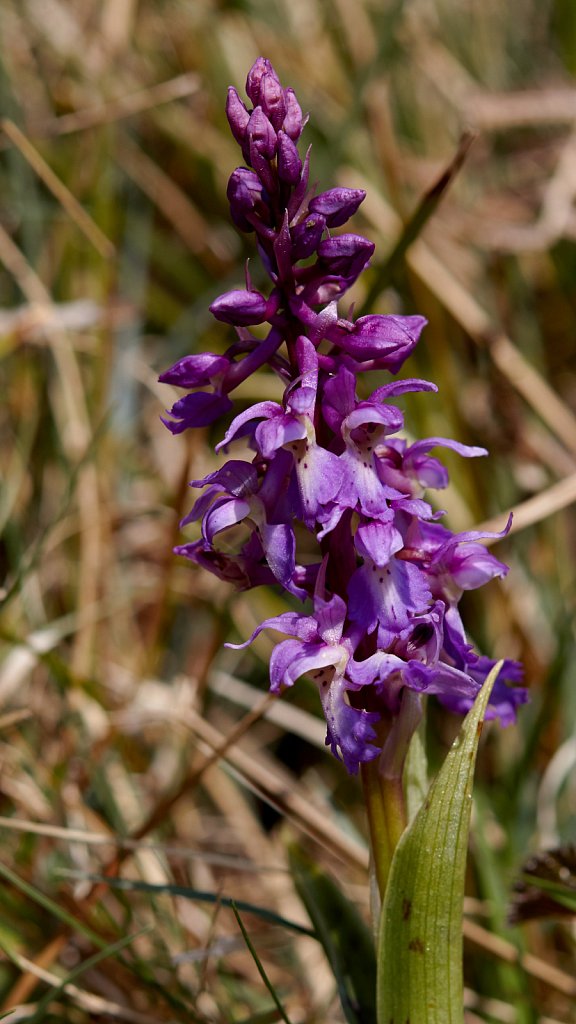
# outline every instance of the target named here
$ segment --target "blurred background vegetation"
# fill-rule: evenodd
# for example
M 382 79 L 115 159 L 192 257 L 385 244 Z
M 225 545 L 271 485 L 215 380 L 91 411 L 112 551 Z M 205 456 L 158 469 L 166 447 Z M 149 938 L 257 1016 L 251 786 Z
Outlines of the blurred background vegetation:
M 508 924 L 509 897 L 527 856 L 574 841 L 576 825 L 576 695 L 574 663 L 576 443 L 576 85 L 576 7 L 568 0 L 215 0 L 4 0 L 0 6 L 0 382 L 0 561 L 2 576 L 0 635 L 0 1006 L 8 1021 L 273 1022 L 281 1018 L 228 904 L 234 899 L 268 978 L 292 1023 L 343 1021 L 331 972 L 318 942 L 288 925 L 310 926 L 288 873 L 287 841 L 299 840 L 367 917 L 367 851 L 360 788 L 324 750 L 324 731 L 313 689 L 303 682 L 279 704 L 266 701 L 268 636 L 243 653 L 223 649 L 224 640 L 243 640 L 261 618 L 285 607 L 283 597 L 261 590 L 242 595 L 170 554 L 193 496 L 186 483 L 219 464 L 212 448 L 222 430 L 171 438 L 158 418 L 175 397 L 156 375 L 187 352 L 225 349 L 231 334 L 206 309 L 213 296 L 240 283 L 254 245 L 230 225 L 224 188 L 239 158 L 222 110 L 229 83 L 242 90 L 247 69 L 260 53 L 268 57 L 311 115 L 303 140 L 313 144 L 313 181 L 368 189 L 353 228 L 377 242 L 376 257 L 354 294 L 358 309 L 425 314 L 430 323 L 406 372 L 436 380 L 441 394 L 402 399 L 413 435 L 439 434 L 490 448 L 490 458 L 472 462 L 445 455 L 454 482 L 438 499 L 453 529 L 504 525 L 509 508 L 519 506 L 513 533 L 494 548 L 512 572 L 464 602 L 468 631 L 484 654 L 522 658 L 533 699 L 513 729 L 488 728 L 480 755 L 466 911 L 466 1020 L 528 1023 L 576 1020 L 575 931 L 565 903 L 516 911 L 527 923 Z M 430 707 L 431 765 L 437 766 L 457 725 Z M 242 401 L 277 396 L 278 383 L 264 375 L 242 387 Z M 575 886 L 569 851 L 553 880 Z

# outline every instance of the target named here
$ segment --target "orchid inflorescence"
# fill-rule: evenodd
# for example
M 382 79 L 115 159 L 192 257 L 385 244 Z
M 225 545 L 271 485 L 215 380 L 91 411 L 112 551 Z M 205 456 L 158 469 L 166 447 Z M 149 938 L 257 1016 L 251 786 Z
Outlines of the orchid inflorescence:
M 201 539 L 176 547 L 176 551 L 242 590 L 264 584 L 278 584 L 297 599 L 312 602 L 308 612 L 290 611 L 264 620 L 247 643 L 266 627 L 288 636 L 274 647 L 270 665 L 271 689 L 279 693 L 305 673 L 317 683 L 327 725 L 327 742 L 352 774 L 379 755 L 391 725 L 409 710 L 415 723 L 422 694 L 433 694 L 452 712 L 468 711 L 494 662 L 474 652 L 467 639 L 458 608 L 461 595 L 508 571 L 479 541 L 493 535 L 474 531 L 452 534 L 423 496 L 426 488 L 445 488 L 449 480 L 444 466 L 429 452 L 440 446 L 466 457 L 484 456 L 487 451 L 438 436 L 410 443 L 402 436 L 403 414 L 390 400 L 407 392 L 437 391 L 435 384 L 419 379 L 397 379 L 376 388 L 365 400 L 356 397 L 357 377 L 375 370 L 396 374 L 415 347 L 426 321 L 422 316 L 366 315 L 354 320 L 340 317 L 336 303 L 368 265 L 375 246 L 361 235 L 331 232 L 347 223 L 366 196 L 360 189 L 335 188 L 319 194 L 309 187 L 309 149 L 303 161 L 296 145 L 306 122 L 292 88 L 283 88 L 269 61 L 259 57 L 248 74 L 246 91 L 254 109 L 249 110 L 233 87 L 229 90 L 226 112 L 232 133 L 247 164 L 232 171 L 227 191 L 233 223 L 243 232 L 255 232 L 259 255 L 273 286 L 268 297 L 255 289 L 246 273 L 246 288 L 221 294 L 209 308 L 217 319 L 235 327 L 237 338 L 224 354 L 193 354 L 181 359 L 159 379 L 192 391 L 175 403 L 165 423 L 173 433 L 213 423 L 232 409 L 231 392 L 264 365 L 279 376 L 285 388 L 282 403 L 262 401 L 235 416 L 217 448 L 226 450 L 241 438 L 255 454 L 251 461 L 233 459 L 192 486 L 205 489 L 182 524 L 202 519 Z M 510 724 L 526 690 L 506 684 L 521 681 L 521 665 L 506 659 L 491 697 L 488 715 Z M 303 565 L 298 560 L 295 524 L 309 534 L 316 554 Z M 248 528 L 248 539 L 230 550 L 239 523 Z M 249 328 L 269 324 L 265 338 L 258 338 Z

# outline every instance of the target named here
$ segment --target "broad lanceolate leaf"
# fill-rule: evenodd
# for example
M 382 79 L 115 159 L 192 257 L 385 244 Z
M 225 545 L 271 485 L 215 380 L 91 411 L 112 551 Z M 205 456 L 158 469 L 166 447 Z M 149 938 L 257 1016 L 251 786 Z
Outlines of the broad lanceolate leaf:
M 378 1023 L 391 1024 L 463 1024 L 462 921 L 465 871 L 474 767 L 483 718 L 492 687 L 501 668 L 499 663 L 489 675 L 420 810 L 399 843 L 394 856 L 382 912 L 378 956 Z

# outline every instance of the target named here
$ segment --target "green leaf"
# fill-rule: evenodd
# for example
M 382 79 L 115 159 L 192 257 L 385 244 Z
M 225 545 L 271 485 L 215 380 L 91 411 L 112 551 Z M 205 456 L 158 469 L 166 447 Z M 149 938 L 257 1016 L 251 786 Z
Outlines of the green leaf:
M 293 846 L 290 851 L 290 859 L 295 885 L 315 928 L 316 935 L 323 947 L 335 977 L 344 1014 L 349 1024 L 374 1024 L 376 1009 L 376 967 L 374 945 L 370 931 L 359 915 L 354 905 L 349 902 L 338 885 L 299 847 Z
M 501 667 L 500 662 L 490 673 L 421 808 L 399 843 L 394 856 L 382 911 L 378 956 L 378 1021 L 391 1024 L 463 1024 L 462 921 L 465 872 L 474 768 L 483 719 L 491 690 Z

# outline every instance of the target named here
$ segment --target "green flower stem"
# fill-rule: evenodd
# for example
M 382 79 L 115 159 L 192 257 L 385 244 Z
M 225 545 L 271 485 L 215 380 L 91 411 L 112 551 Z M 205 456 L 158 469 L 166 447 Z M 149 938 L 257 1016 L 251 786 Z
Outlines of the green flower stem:
M 381 901 L 384 896 L 393 853 L 390 843 L 384 798 L 381 786 L 381 778 L 378 761 L 374 761 L 361 766 L 361 771 L 365 802 L 369 826 L 372 864 L 376 879 Z
M 392 778 L 381 775 L 380 782 L 381 794 L 386 823 L 391 860 L 397 845 L 407 826 L 408 820 L 403 785 L 401 776 Z
M 403 772 L 409 745 L 422 716 L 419 698 L 405 689 L 399 713 L 390 726 L 385 737 L 379 737 L 382 743 L 382 754 L 378 759 L 362 766 L 362 776 L 370 833 L 372 860 L 381 900 L 384 898 L 391 864 L 395 849 L 408 824 L 408 815 L 403 783 Z

